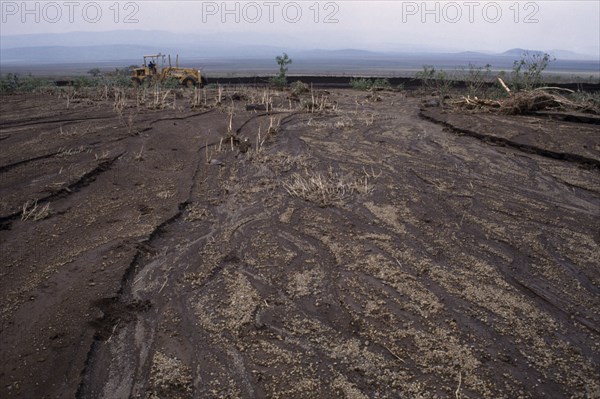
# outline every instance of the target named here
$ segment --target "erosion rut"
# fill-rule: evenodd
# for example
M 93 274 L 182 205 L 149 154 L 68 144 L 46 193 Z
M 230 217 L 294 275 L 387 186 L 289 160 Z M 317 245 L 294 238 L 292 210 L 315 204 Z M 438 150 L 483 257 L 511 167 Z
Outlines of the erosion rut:
M 535 123 L 508 117 L 479 115 L 473 128 L 482 134 L 521 142 L 539 152 L 454 133 L 473 117 L 450 110 L 420 110 L 420 98 L 392 92 L 373 94 L 349 90 L 315 93 L 323 108 L 319 113 L 301 109 L 302 101 L 315 101 L 309 93 L 297 103 L 285 93 L 272 93 L 275 111 L 261 115 L 244 109 L 255 88 L 246 93 L 204 110 L 137 110 L 129 124 L 126 118 L 98 118 L 112 112 L 110 104 L 78 105 L 103 123 L 85 131 L 85 119 L 62 134 L 54 121 L 79 118 L 82 109 L 65 110 L 62 103 L 42 118 L 23 119 L 19 101 L 3 103 L 2 205 L 5 230 L 0 230 L 2 314 L 0 336 L 4 359 L 0 372 L 2 397 L 157 398 L 227 398 L 550 397 L 592 397 L 599 394 L 600 333 L 599 256 L 600 176 L 598 168 L 599 127 L 537 118 Z M 36 198 L 50 203 L 50 214 L 36 221 L 19 219 L 22 203 Z M 543 151 L 555 152 L 565 130 L 576 130 L 565 151 L 589 159 L 547 157 Z M 108 159 L 114 162 L 76 189 L 69 189 Z M 96 141 L 92 151 L 65 151 Z M 424 112 L 443 121 L 446 127 L 418 116 Z M 554 141 L 543 140 L 530 131 L 533 125 Z M 43 196 L 46 185 L 53 185 L 59 194 Z M 60 168 L 74 171 L 65 177 Z

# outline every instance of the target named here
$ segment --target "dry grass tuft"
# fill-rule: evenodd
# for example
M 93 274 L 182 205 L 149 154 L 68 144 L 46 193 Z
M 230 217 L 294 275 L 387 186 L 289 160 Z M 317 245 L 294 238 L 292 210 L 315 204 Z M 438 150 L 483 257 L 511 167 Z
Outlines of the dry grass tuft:
M 156 352 L 153 358 L 152 365 L 150 372 L 150 380 L 151 392 L 148 398 L 175 397 L 189 397 L 193 390 L 193 382 L 191 368 L 175 357 L 170 357 L 160 352 Z
M 319 173 L 305 172 L 304 176 L 296 173 L 287 182 L 283 183 L 283 187 L 291 196 L 300 198 L 326 206 L 338 204 L 343 202 L 353 195 L 360 194 L 364 195 L 372 192 L 374 186 L 370 183 L 368 175 L 358 178 L 352 175 L 343 175 L 330 169 L 326 176 Z
M 184 220 L 190 222 L 206 219 L 209 215 L 209 211 L 205 208 L 204 208 L 197 204 L 189 204 L 186 208 L 186 215 L 184 216 Z
M 81 146 L 73 148 L 63 148 L 65 147 L 60 148 L 56 155 L 56 157 L 60 158 L 64 158 L 80 154 L 85 152 L 90 153 L 91 151 L 92 150 L 82 144 Z
M 28 220 L 37 221 L 45 219 L 50 216 L 50 203 L 46 203 L 44 206 L 39 205 L 37 200 L 33 201 L 28 201 L 24 204 L 22 209 L 21 220 L 24 221 Z
M 592 101 L 580 101 L 575 94 L 578 94 L 565 89 L 563 91 L 570 92 L 570 96 L 563 95 L 557 93 L 558 88 L 540 88 L 532 90 L 518 92 L 513 94 L 509 97 L 499 100 L 493 100 L 474 98 L 468 96 L 454 102 L 454 104 L 470 109 L 479 109 L 509 115 L 518 115 L 547 110 L 568 111 L 576 111 L 600 115 L 600 107 Z

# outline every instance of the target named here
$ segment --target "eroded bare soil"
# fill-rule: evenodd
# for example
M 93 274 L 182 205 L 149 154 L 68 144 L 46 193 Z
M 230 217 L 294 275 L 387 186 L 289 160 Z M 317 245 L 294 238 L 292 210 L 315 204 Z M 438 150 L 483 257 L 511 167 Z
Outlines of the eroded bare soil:
M 70 100 L 44 95 L 5 96 L 0 103 L 0 257 L 1 398 L 262 398 L 485 398 L 600 397 L 600 300 L 599 289 L 600 127 L 544 118 L 489 115 L 421 107 L 421 97 L 390 92 L 370 93 L 347 90 L 303 94 L 299 99 L 251 88 L 225 89 L 220 106 L 216 89 L 208 89 L 195 109 L 186 98 L 174 97 L 165 109 L 152 109 L 132 95 L 125 107 L 109 100 Z M 246 110 L 246 104 L 271 102 L 273 112 Z

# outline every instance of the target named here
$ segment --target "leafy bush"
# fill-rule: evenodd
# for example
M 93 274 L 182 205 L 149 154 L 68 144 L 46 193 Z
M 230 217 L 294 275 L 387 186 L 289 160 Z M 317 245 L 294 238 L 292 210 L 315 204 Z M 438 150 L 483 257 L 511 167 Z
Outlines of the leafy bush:
M 391 89 L 391 85 L 388 79 L 380 78 L 375 80 L 363 78 L 353 78 L 350 82 L 351 86 L 355 89 L 360 90 L 384 90 Z
M 115 71 L 103 74 L 98 81 L 98 85 L 102 86 L 115 87 L 129 87 L 131 84 L 131 73 L 132 69 L 137 68 L 137 65 L 132 65 L 128 67 L 119 68 L 115 68 Z
M 525 52 L 520 60 L 514 61 L 511 79 L 511 83 L 514 91 L 526 90 L 530 90 L 541 85 L 542 83 L 542 74 L 549 64 L 556 59 L 551 59 L 550 54 L 533 53 Z
M 415 74 L 415 78 L 421 80 L 424 87 L 428 89 L 432 89 L 435 85 L 433 83 L 435 79 L 436 71 L 434 67 L 429 65 L 424 65 L 422 71 L 418 72 Z
M 350 87 L 351 85 L 353 89 L 360 90 L 369 90 L 373 84 L 373 83 L 370 79 L 360 78 L 353 78 L 350 82 Z
M 278 76 L 270 78 L 269 82 L 271 85 L 280 88 L 287 87 L 287 80 L 286 75 L 288 70 L 287 66 L 293 62 L 286 53 L 282 53 L 284 54 L 276 57 L 276 61 L 279 66 L 280 70 Z
M 160 86 L 165 89 L 175 89 L 180 87 L 181 85 L 180 81 L 176 78 L 174 77 L 170 77 L 161 82 Z
M 308 92 L 310 89 L 308 85 L 307 84 L 300 81 L 295 81 L 295 82 L 291 84 L 291 89 L 293 94 L 296 95 L 300 95 L 300 94 Z
M 98 86 L 100 81 L 98 78 L 92 77 L 81 76 L 76 78 L 73 81 L 73 86 L 77 89 L 83 88 L 86 87 L 94 87 Z
M 600 92 L 595 92 L 593 93 L 581 91 L 578 91 L 570 95 L 570 99 L 574 101 L 574 102 L 583 106 L 588 106 L 592 108 L 600 109 Z
M 379 79 L 375 79 L 372 84 L 371 89 L 376 90 L 384 90 L 391 89 L 391 85 L 388 79 L 381 78 Z
M 271 77 L 269 80 L 269 84 L 272 86 L 279 88 L 283 88 L 287 86 L 287 77 L 283 76 L 278 75 L 278 76 Z
M 416 73 L 415 77 L 421 80 L 424 88 L 430 90 L 436 90 L 442 97 L 447 94 L 454 84 L 454 82 L 450 76 L 443 70 L 437 70 L 432 66 L 428 65 L 424 65 L 422 71 Z
M 276 59 L 277 64 L 280 66 L 280 70 L 279 75 L 281 77 L 285 77 L 287 73 L 288 70 L 287 65 L 291 64 L 293 62 L 286 53 L 282 53 L 284 54 L 281 56 L 277 56 Z
M 131 77 L 129 76 L 117 75 L 105 80 L 105 82 L 108 86 L 117 87 L 127 87 L 131 85 Z
M 55 87 L 54 81 L 46 78 L 38 77 L 31 75 L 32 74 L 22 77 L 17 74 L 8 73 L 4 78 L 0 79 L 0 92 L 4 93 L 27 92 L 32 92 L 51 87 Z
M 19 79 L 18 75 L 10 73 L 0 79 L 0 93 L 13 93 L 17 91 L 19 86 Z
M 97 77 L 101 75 L 101 72 L 99 68 L 92 68 L 94 69 L 90 69 L 87 73 L 91 75 L 93 77 Z
M 372 83 L 369 79 L 361 78 L 353 78 L 350 82 L 352 88 L 359 90 L 369 90 L 372 84 Z
M 482 67 L 476 65 L 472 63 L 469 63 L 468 68 L 465 75 L 465 82 L 467 87 L 468 95 L 473 96 L 485 97 L 488 91 L 487 86 L 488 82 L 491 82 L 491 65 L 487 64 Z

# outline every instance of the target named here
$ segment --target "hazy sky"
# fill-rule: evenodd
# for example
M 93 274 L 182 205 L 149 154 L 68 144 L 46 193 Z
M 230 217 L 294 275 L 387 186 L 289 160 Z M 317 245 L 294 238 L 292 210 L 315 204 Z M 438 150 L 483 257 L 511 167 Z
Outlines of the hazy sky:
M 595 0 L 585 1 L 519 1 L 513 0 L 483 1 L 295 1 L 151 1 L 88 1 L 66 0 L 27 2 L 1 0 L 1 35 L 79 31 L 96 31 L 126 29 L 148 29 L 197 34 L 226 33 L 239 35 L 240 40 L 258 34 L 262 44 L 288 45 L 292 48 L 357 48 L 377 50 L 403 50 L 423 47 L 427 49 L 501 51 L 516 47 L 544 50 L 560 49 L 600 56 L 600 2 Z

